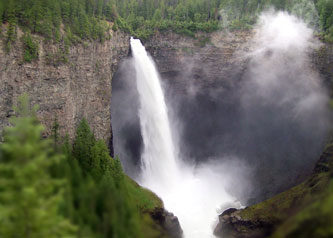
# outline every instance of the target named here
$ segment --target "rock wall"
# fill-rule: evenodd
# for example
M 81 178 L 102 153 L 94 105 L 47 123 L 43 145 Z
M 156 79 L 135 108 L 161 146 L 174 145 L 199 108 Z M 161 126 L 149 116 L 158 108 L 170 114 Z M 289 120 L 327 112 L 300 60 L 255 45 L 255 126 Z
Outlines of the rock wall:
M 224 85 L 227 90 L 230 87 L 236 86 L 237 82 L 233 79 L 241 78 L 242 73 L 246 70 L 247 65 L 247 61 L 243 53 L 249 51 L 251 46 L 249 42 L 255 33 L 254 31 L 238 31 L 234 32 L 215 32 L 210 34 L 202 33 L 196 34 L 195 38 L 183 36 L 170 32 L 163 34 L 157 33 L 148 41 L 143 43 L 154 59 L 156 64 L 163 79 L 169 84 L 178 89 L 178 92 L 184 92 L 191 93 L 192 88 L 196 83 L 199 89 L 206 89 L 213 88 L 215 84 Z M 329 83 L 329 87 L 332 87 L 333 79 L 333 45 L 328 43 L 322 43 L 320 47 L 312 53 L 312 67 L 320 73 L 322 79 Z M 186 77 L 192 78 L 191 82 L 182 80 Z
M 221 84 L 226 88 L 234 86 L 237 82 L 232 79 L 238 78 L 245 66 L 245 62 L 242 56 L 237 54 L 240 50 L 247 50 L 248 44 L 247 44 L 253 33 L 249 31 L 240 31 L 235 33 L 223 32 L 217 32 L 209 34 L 201 33 L 197 34 L 195 38 L 182 36 L 171 32 L 167 34 L 156 34 L 152 39 L 144 43 L 147 49 L 153 57 L 164 80 L 171 84 L 173 88 L 177 88 L 178 92 L 197 93 L 190 90 L 214 88 L 214 85 Z M 183 79 L 185 78 L 191 79 L 191 81 Z
M 244 84 L 251 66 L 249 54 L 254 46 L 251 41 L 255 31 L 237 31 L 232 33 L 228 32 L 217 32 L 210 34 L 197 34 L 195 38 L 180 36 L 173 33 L 157 34 L 145 44 L 147 50 L 151 53 L 162 76 L 167 99 L 171 113 L 175 113 L 179 131 L 182 156 L 200 162 L 213 158 L 223 161 L 232 155 L 257 171 L 251 181 L 253 181 L 251 194 L 242 194 L 244 190 L 238 195 L 250 198 L 245 204 L 252 204 L 272 196 L 287 189 L 303 180 L 311 173 L 311 169 L 322 146 L 319 141 L 324 137 L 317 138 L 312 134 L 300 129 L 290 120 L 278 117 L 281 111 L 270 112 L 270 108 L 251 106 L 251 110 L 245 110 L 242 96 Z M 323 43 L 320 48 L 312 52 L 310 66 L 318 73 L 332 95 L 333 69 L 333 58 L 332 45 Z M 306 140 L 314 142 L 311 147 L 304 151 Z M 274 118 L 280 118 L 273 126 L 267 122 L 274 122 Z M 287 142 L 286 138 L 291 138 L 289 134 L 293 135 L 291 142 Z M 271 163 L 267 163 L 267 157 Z M 277 150 L 278 146 L 283 149 Z
M 40 120 L 47 128 L 45 135 L 49 135 L 56 116 L 60 125 L 59 132 L 63 135 L 67 132 L 72 138 L 75 133 L 76 126 L 83 116 L 88 120 L 97 138 L 101 138 L 106 140 L 111 137 L 111 115 L 110 111 L 111 89 L 111 82 L 113 75 L 117 69 L 117 65 L 121 59 L 127 56 L 129 51 L 129 37 L 123 33 L 117 32 L 109 32 L 112 36 L 110 40 L 106 40 L 104 43 L 94 42 L 86 42 L 70 47 L 68 57 L 68 63 L 60 64 L 59 65 L 51 64 L 46 60 L 46 56 L 55 55 L 58 50 L 57 46 L 46 43 L 38 36 L 34 36 L 39 42 L 39 59 L 31 63 L 23 63 L 22 42 L 19 40 L 22 32 L 18 31 L 18 39 L 8 55 L 4 50 L 4 44 L 2 40 L 0 44 L 0 131 L 9 124 L 9 119 L 13 114 L 12 106 L 16 104 L 19 95 L 27 93 L 31 100 L 31 104 L 39 104 L 38 116 Z

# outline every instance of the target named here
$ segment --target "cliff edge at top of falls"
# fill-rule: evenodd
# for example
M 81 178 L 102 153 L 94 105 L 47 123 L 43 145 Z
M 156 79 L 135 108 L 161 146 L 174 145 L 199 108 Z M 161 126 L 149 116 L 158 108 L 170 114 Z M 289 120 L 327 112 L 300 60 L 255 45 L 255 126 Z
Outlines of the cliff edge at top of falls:
M 197 33 L 195 37 L 184 36 L 172 32 L 162 33 L 158 32 L 148 40 L 144 42 L 146 49 L 153 57 L 164 84 L 173 89 L 168 91 L 174 95 L 165 95 L 171 98 L 176 95 L 184 95 L 185 97 L 197 94 L 214 94 L 216 90 L 227 92 L 240 87 L 241 80 L 249 67 L 249 58 L 247 54 L 251 51 L 254 46 L 251 41 L 255 34 L 255 30 L 243 30 L 233 32 L 223 31 L 219 31 L 211 33 Z M 327 86 L 330 92 L 333 92 L 333 66 L 333 44 L 327 43 L 322 43 L 320 47 L 311 52 L 310 65 L 320 76 Z M 220 100 L 228 100 L 224 98 Z
M 110 30 L 111 38 L 103 43 L 96 41 L 82 43 L 71 46 L 69 50 L 67 63 L 56 62 L 59 56 L 59 46 L 46 43 L 40 36 L 33 36 L 39 43 L 38 59 L 31 63 L 23 63 L 23 48 L 22 41 L 17 40 L 13 46 L 11 51 L 8 55 L 4 49 L 4 41 L 0 41 L 0 63 L 2 67 L 0 73 L 0 131 L 9 124 L 8 118 L 13 114 L 12 108 L 15 104 L 19 95 L 23 93 L 28 93 L 33 104 L 39 104 L 38 117 L 47 129 L 46 135 L 50 134 L 54 118 L 57 117 L 60 126 L 59 131 L 61 135 L 68 134 L 73 137 L 77 123 L 82 117 L 86 117 L 97 138 L 107 139 L 111 137 L 111 111 L 110 113 L 112 79 L 122 59 L 126 58 L 130 49 L 129 40 L 129 35 L 119 31 L 115 32 Z M 189 84 L 197 84 L 205 88 L 211 88 L 218 84 L 222 84 L 224 89 L 236 86 L 237 82 L 232 80 L 243 73 L 246 67 L 246 59 L 236 54 L 240 50 L 248 50 L 248 42 L 254 32 L 248 31 L 231 32 L 197 33 L 195 37 L 189 37 L 170 32 L 162 34 L 158 32 L 145 43 L 148 52 L 152 55 L 161 74 L 164 79 L 175 86 L 177 92 L 190 90 Z M 315 67 L 319 69 L 327 80 L 332 82 L 333 70 L 330 65 L 333 61 L 332 47 L 325 46 L 313 56 Z M 184 75 L 193 78 L 191 82 L 184 80 Z M 18 40 L 24 34 L 18 29 Z M 6 31 L 3 26 L 2 32 Z
M 190 93 L 191 87 L 188 85 L 196 85 L 201 88 L 212 88 L 216 85 L 221 85 L 225 88 L 236 86 L 237 82 L 233 81 L 234 78 L 239 78 L 245 69 L 246 65 L 246 59 L 237 53 L 241 51 L 247 51 L 249 46 L 248 42 L 253 35 L 253 31 L 218 32 L 210 33 L 197 33 L 195 38 L 181 35 L 170 32 L 166 34 L 160 33 L 155 34 L 152 38 L 145 42 L 145 46 L 147 50 L 153 57 L 159 71 L 163 79 L 167 81 L 177 92 Z
M 45 42 L 43 38 L 37 35 L 33 35 L 33 39 L 39 42 L 38 59 L 31 63 L 23 62 L 23 43 L 20 39 L 23 33 L 18 29 L 18 37 L 9 54 L 4 49 L 4 40 L 0 40 L 0 63 L 1 67 L 0 74 L 0 131 L 9 124 L 9 118 L 14 114 L 12 110 L 17 101 L 19 95 L 27 93 L 31 100 L 31 104 L 39 104 L 38 116 L 42 124 L 47 127 L 46 136 L 50 134 L 56 116 L 59 124 L 59 131 L 62 136 L 68 133 L 70 137 L 74 136 L 76 126 L 83 116 L 87 119 L 97 137 L 106 140 L 110 138 L 111 134 L 111 114 L 110 109 L 111 87 L 111 82 L 113 75 L 117 69 L 119 62 L 127 56 L 129 51 L 129 36 L 123 33 L 110 31 L 110 39 L 102 43 L 98 41 L 85 42 L 70 46 L 67 56 L 67 62 L 60 62 L 59 57 L 63 57 L 59 45 L 55 45 Z
M 219 216 L 219 222 L 214 232 L 216 236 L 226 238 L 255 238 L 272 237 L 276 238 L 309 237 L 319 237 L 317 231 L 323 227 L 322 231 L 329 231 L 332 224 L 332 194 L 333 172 L 333 144 L 329 143 L 326 147 L 316 164 L 310 177 L 300 184 L 286 191 L 258 204 L 240 210 L 232 208 L 225 211 Z M 331 237 L 332 233 L 324 234 L 320 237 Z

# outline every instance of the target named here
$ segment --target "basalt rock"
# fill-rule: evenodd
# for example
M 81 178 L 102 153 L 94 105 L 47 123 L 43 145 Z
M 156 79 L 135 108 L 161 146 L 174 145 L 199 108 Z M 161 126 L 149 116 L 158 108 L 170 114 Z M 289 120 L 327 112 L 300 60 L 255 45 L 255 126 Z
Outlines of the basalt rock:
M 150 212 L 150 215 L 154 221 L 162 227 L 166 232 L 168 237 L 176 238 L 180 238 L 183 237 L 183 232 L 181 228 L 179 223 L 178 218 L 171 213 L 162 208 L 155 208 L 154 210 Z
M 254 33 L 250 31 L 239 31 L 231 33 L 224 32 L 206 33 L 197 33 L 194 38 L 180 35 L 170 32 L 163 34 L 157 33 L 152 38 L 145 42 L 145 46 L 148 52 L 152 55 L 163 80 L 172 87 L 175 93 L 185 93 L 187 94 L 196 93 L 196 90 L 200 90 L 204 89 L 205 93 L 209 92 L 211 88 L 215 88 L 218 85 L 225 90 L 238 84 L 234 79 L 239 78 L 245 69 L 246 65 L 246 59 L 242 56 L 236 54 L 241 50 L 247 51 L 248 41 Z
M 222 213 L 219 217 L 219 222 L 214 231 L 214 234 L 219 237 L 230 238 L 261 238 L 266 237 L 270 234 L 272 230 L 273 224 L 263 221 L 259 219 L 255 220 L 251 220 L 245 219 L 240 216 L 240 211 L 236 209 L 232 208 Z
M 129 36 L 120 32 L 110 32 L 111 38 L 103 43 L 98 41 L 86 42 L 71 46 L 67 55 L 68 62 L 60 62 L 56 60 L 60 53 L 59 49 L 59 45 L 54 45 L 44 41 L 41 37 L 34 35 L 33 38 L 39 42 L 39 58 L 31 63 L 23 62 L 23 47 L 20 38 L 23 33 L 18 29 L 18 38 L 11 49 L 10 53 L 5 52 L 4 47 L 4 41 L 0 40 L 0 133 L 4 127 L 9 125 L 9 119 L 13 114 L 13 107 L 17 102 L 18 96 L 24 93 L 28 94 L 32 104 L 39 104 L 38 117 L 42 124 L 46 126 L 45 136 L 48 136 L 51 132 L 52 125 L 56 116 L 60 126 L 59 131 L 62 136 L 67 133 L 73 138 L 76 126 L 80 120 L 84 117 L 88 120 L 97 138 L 106 140 L 111 137 L 111 115 L 110 111 L 111 83 L 112 77 L 116 70 L 119 62 L 128 55 L 129 45 Z

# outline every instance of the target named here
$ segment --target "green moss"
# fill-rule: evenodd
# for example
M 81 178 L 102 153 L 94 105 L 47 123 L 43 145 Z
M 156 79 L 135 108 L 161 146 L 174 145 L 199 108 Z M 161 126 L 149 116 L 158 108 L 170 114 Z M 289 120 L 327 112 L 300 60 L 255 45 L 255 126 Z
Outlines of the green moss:
M 306 205 L 311 203 L 317 199 L 325 191 L 330 180 L 330 172 L 323 172 L 314 175 L 306 181 L 297 186 L 294 187 L 265 201 L 252 206 L 245 209 L 240 212 L 241 217 L 245 219 L 251 220 L 255 220 L 259 219 L 267 222 L 272 223 L 283 220 L 287 218 L 291 212 L 296 211 Z
M 152 213 L 155 208 L 164 208 L 163 203 L 161 199 L 155 194 L 149 190 L 144 188 L 139 185 L 129 177 L 125 175 L 125 179 L 127 190 L 131 200 L 134 201 L 136 206 L 140 212 L 140 227 L 142 234 L 144 234 L 146 238 L 153 237 L 157 237 L 164 238 L 169 237 L 165 230 L 155 222 L 151 219 L 150 213 Z
M 243 219 L 255 222 L 270 224 L 275 227 L 280 224 L 284 223 L 276 232 L 273 237 L 276 238 L 293 238 L 297 237 L 308 238 L 325 238 L 332 237 L 333 232 L 331 227 L 333 219 L 333 188 L 333 143 L 328 143 L 324 151 L 317 164 L 312 176 L 302 183 L 292 188 L 265 201 L 249 207 L 242 210 L 238 213 Z
M 139 209 L 144 212 L 148 212 L 151 211 L 156 208 L 163 208 L 163 203 L 161 199 L 155 194 L 149 190 L 141 187 L 137 183 L 127 176 L 126 177 L 126 183 L 129 194 L 132 196 L 134 201 L 136 201 L 136 204 Z
M 283 223 L 275 232 L 272 237 L 275 238 L 292 238 L 296 237 L 309 238 L 328 238 L 333 237 L 333 228 L 332 224 L 333 218 L 333 184 L 332 182 L 326 194 L 319 200 L 306 207 L 299 212 L 292 216 Z
M 245 219 L 254 220 L 258 219 L 269 222 L 273 222 L 284 217 L 285 211 L 291 208 L 293 203 L 295 203 L 301 197 L 307 193 L 304 184 L 301 184 L 297 186 L 270 199 L 247 208 L 241 211 L 240 215 Z

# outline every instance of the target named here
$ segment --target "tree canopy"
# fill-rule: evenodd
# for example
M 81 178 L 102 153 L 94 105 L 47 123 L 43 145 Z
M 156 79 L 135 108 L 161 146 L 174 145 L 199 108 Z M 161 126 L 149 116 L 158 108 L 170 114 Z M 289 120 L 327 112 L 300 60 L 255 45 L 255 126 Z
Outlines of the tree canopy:
M 53 140 L 41 137 L 44 128 L 38 121 L 36 114 L 37 107 L 30 107 L 29 98 L 25 95 L 20 98 L 15 117 L 11 118 L 12 125 L 4 130 L 4 140 L 0 147 L 0 237 L 12 238 L 17 237 L 27 238 L 56 237 L 77 238 L 81 237 L 108 238 L 120 237 L 139 238 L 160 237 L 161 231 L 153 225 L 151 218 L 146 212 L 157 207 L 163 207 L 162 202 L 150 192 L 140 187 L 124 174 L 119 159 L 114 159 L 110 157 L 108 148 L 103 140 L 96 140 L 86 120 L 82 119 L 77 128 L 73 146 L 68 137 L 65 137 L 61 146 L 56 138 L 58 128 L 55 123 L 53 134 Z
M 26 30 L 43 35 L 46 40 L 60 41 L 62 33 L 66 33 L 70 42 L 77 42 L 81 39 L 98 40 L 103 41 L 109 37 L 108 30 L 116 30 L 120 29 L 142 38 L 149 38 L 156 30 L 160 31 L 171 30 L 182 34 L 193 35 L 197 31 L 211 32 L 222 26 L 237 29 L 250 28 L 256 20 L 256 16 L 263 10 L 272 7 L 279 10 L 286 10 L 306 19 L 312 24 L 318 24 L 321 30 L 328 36 L 332 36 L 333 6 L 332 0 L 270 0 L 266 1 L 258 0 L 0 0 L 0 18 L 3 23 L 7 23 L 8 30 L 6 36 L 6 40 L 9 45 L 16 37 L 16 26 L 19 25 Z

